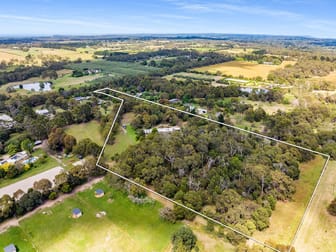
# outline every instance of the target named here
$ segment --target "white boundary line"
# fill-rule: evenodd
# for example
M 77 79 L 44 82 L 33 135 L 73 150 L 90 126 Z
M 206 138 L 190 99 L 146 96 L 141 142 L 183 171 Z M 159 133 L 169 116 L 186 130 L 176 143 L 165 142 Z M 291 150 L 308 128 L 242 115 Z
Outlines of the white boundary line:
M 146 190 L 159 196 L 196 214 L 219 225 L 224 227 L 241 235 L 261 245 L 274 251 L 280 252 L 280 251 L 267 244 L 241 232 L 233 228 L 218 221 L 188 207 L 165 196 L 130 179 L 129 179 L 102 166 L 99 163 L 111 134 L 116 121 L 119 115 L 121 109 L 124 103 L 124 99 L 106 93 L 103 91 L 110 91 L 133 98 L 169 109 L 192 116 L 199 118 L 222 125 L 231 128 L 242 131 L 246 133 L 254 135 L 260 138 L 263 138 L 303 150 L 319 155 L 326 158 L 322 171 L 308 203 L 304 213 L 297 229 L 289 247 L 288 251 L 290 252 L 293 246 L 301 228 L 310 209 L 312 201 L 316 193 L 318 187 L 321 181 L 321 179 L 328 165 L 330 159 L 330 155 L 326 154 L 316 151 L 300 146 L 284 141 L 280 140 L 255 132 L 244 129 L 239 128 L 239 127 L 224 123 L 208 118 L 159 103 L 148 100 L 117 90 L 109 88 L 105 88 L 93 91 L 95 93 L 105 95 L 117 100 L 121 102 L 112 123 L 111 127 L 105 140 L 104 144 L 97 160 L 96 165 L 102 169 L 115 175 Z

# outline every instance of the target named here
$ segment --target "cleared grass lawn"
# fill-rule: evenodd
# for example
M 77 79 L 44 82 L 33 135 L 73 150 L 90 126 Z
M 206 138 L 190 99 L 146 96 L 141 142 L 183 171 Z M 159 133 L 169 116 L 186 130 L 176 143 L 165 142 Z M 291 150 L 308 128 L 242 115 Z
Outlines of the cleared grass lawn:
M 96 79 L 102 77 L 102 74 L 90 75 L 79 77 L 72 77 L 71 74 L 67 74 L 53 81 L 53 87 L 56 88 L 67 88 L 75 86 L 82 84 L 86 84 L 85 83 Z
M 78 142 L 83 139 L 88 138 L 99 145 L 103 146 L 105 140 L 101 134 L 99 122 L 95 121 L 91 121 L 91 122 L 75 125 L 68 126 L 66 130 L 66 133 L 71 135 L 75 137 Z M 117 153 L 123 152 L 127 147 L 136 143 L 136 134 L 134 129 L 129 125 L 128 125 L 125 132 L 119 128 L 113 145 L 106 145 L 104 156 L 110 157 Z
M 218 70 L 223 74 L 227 75 L 231 75 L 235 77 L 239 77 L 242 76 L 246 78 L 253 78 L 259 76 L 266 80 L 270 71 L 275 69 L 282 68 L 290 64 L 295 64 L 295 61 L 283 61 L 281 65 L 271 65 L 259 64 L 251 62 L 243 61 L 230 61 L 232 62 L 227 62 L 203 67 L 192 69 L 200 72 L 204 72 L 217 73 Z
M 132 145 L 136 144 L 136 133 L 134 129 L 129 125 L 128 124 L 126 128 L 126 132 L 125 132 L 120 129 L 119 128 L 118 134 L 117 134 L 113 145 L 106 145 L 105 151 L 104 152 L 104 156 L 110 157 L 116 154 L 117 153 L 119 154 L 126 150 L 130 145 Z
M 20 226 L 24 233 L 28 234 L 30 243 L 35 245 L 38 251 L 119 251 L 165 251 L 170 244 L 170 238 L 172 234 L 181 224 L 171 224 L 160 220 L 159 215 L 159 210 L 162 206 L 157 202 L 152 204 L 140 205 L 136 205 L 129 200 L 126 195 L 109 187 L 106 183 L 103 182 L 96 185 L 91 189 L 80 193 L 49 209 L 43 209 L 49 214 L 43 214 L 40 212 L 31 217 L 20 222 Z M 83 216 L 78 219 L 71 219 L 71 213 L 72 209 L 78 207 L 83 211 Z M 105 192 L 104 197 L 98 199 L 94 197 L 94 190 L 101 187 Z M 106 211 L 106 216 L 101 218 L 94 216 L 100 211 Z M 4 237 L 11 237 L 11 234 L 6 233 L 0 235 L 0 241 Z M 18 246 L 21 251 L 27 251 L 23 249 Z
M 298 227 L 311 196 L 322 170 L 325 161 L 326 160 L 319 156 L 313 160 L 300 165 L 300 171 L 301 171 L 299 180 L 295 182 L 296 188 L 296 192 L 293 197 L 293 200 L 288 202 L 277 202 L 275 211 L 273 211 L 270 221 L 270 227 L 264 231 L 260 232 L 256 232 L 253 236 L 262 241 L 271 241 L 283 244 L 290 244 Z
M 1 188 L 14 183 L 22 180 L 32 176 L 48 170 L 58 166 L 60 166 L 60 164 L 53 158 L 48 156 L 43 164 L 36 164 L 36 168 L 35 166 L 26 172 L 19 176 L 15 178 L 11 179 L 0 179 L 0 188 Z M 38 156 L 42 156 L 46 153 L 43 150 L 39 149 L 40 150 L 36 150 L 32 155 L 35 156 L 40 157 Z
M 100 127 L 100 125 L 98 121 L 93 120 L 87 123 L 77 124 L 72 125 L 67 127 L 66 129 L 66 133 L 75 137 L 77 141 L 78 142 L 83 139 L 88 138 L 99 145 L 102 146 L 104 142 L 104 140 L 101 134 Z
M 23 231 L 20 227 L 11 227 L 4 233 L 0 234 L 0 248 L 2 249 L 12 243 L 20 250 L 17 251 L 28 252 L 34 252 L 35 250 L 28 237 Z

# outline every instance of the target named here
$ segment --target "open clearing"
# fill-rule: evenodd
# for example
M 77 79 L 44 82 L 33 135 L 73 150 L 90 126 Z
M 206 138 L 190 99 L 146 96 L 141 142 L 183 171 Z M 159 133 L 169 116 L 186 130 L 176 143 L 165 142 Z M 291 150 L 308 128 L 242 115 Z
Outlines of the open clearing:
M 225 75 L 231 75 L 235 77 L 254 78 L 259 76 L 263 78 L 263 79 L 267 79 L 269 72 L 276 69 L 285 67 L 287 65 L 291 64 L 291 65 L 295 64 L 295 61 L 284 61 L 279 65 L 267 65 L 244 61 L 233 61 L 229 62 L 202 67 L 193 69 L 193 70 L 201 72 L 209 72 L 215 75 L 219 71 Z
M 95 185 L 92 189 L 81 192 L 59 204 L 49 209 L 45 209 L 36 214 L 31 217 L 20 222 L 20 227 L 15 227 L 0 235 L 0 248 L 14 242 L 21 251 L 34 251 L 32 247 L 39 251 L 124 251 L 164 251 L 170 244 L 170 238 L 172 234 L 181 224 L 171 224 L 160 220 L 158 211 L 161 207 L 160 203 L 154 202 L 153 204 L 137 205 L 131 202 L 126 195 L 109 187 L 106 183 L 102 182 Z M 71 213 L 72 209 L 78 207 L 83 211 L 83 216 L 78 219 L 71 219 Z M 94 190 L 99 187 L 105 191 L 105 196 L 102 198 L 94 198 Z M 107 215 L 99 219 L 95 216 L 98 211 L 106 211 Z M 48 228 L 44 228 L 47 222 Z
M 336 245 L 336 240 L 331 237 L 335 237 L 336 237 L 336 217 L 329 215 L 326 210 L 327 207 L 334 198 L 336 191 L 335 183 L 336 171 L 336 162 L 331 160 L 326 171 L 317 190 L 315 198 L 313 200 L 311 208 L 304 223 L 297 239 L 294 246 L 301 249 L 296 250 L 299 252 L 312 251 L 328 252 L 331 251 L 335 251 Z
M 67 74 L 53 81 L 53 88 L 72 88 L 75 86 L 82 84 L 87 84 L 85 83 L 96 79 L 102 77 L 102 74 L 88 75 L 80 77 L 72 77 L 71 74 Z
M 82 139 L 88 138 L 99 145 L 99 146 L 103 146 L 104 142 L 104 139 L 101 133 L 100 126 L 99 122 L 95 121 L 91 121 L 91 122 L 69 126 L 66 130 L 66 133 L 71 135 L 75 137 L 78 143 Z M 106 148 L 103 155 L 110 157 L 117 153 L 120 153 L 125 150 L 128 146 L 136 143 L 136 134 L 134 129 L 128 124 L 125 131 L 121 130 L 121 126 L 115 137 L 114 145 L 106 145 Z

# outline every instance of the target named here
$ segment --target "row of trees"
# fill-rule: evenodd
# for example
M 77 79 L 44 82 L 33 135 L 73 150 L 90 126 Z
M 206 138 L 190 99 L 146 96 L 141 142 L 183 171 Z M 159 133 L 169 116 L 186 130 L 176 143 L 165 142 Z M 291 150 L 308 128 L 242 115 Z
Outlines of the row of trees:
M 13 197 L 4 194 L 0 199 L 0 222 L 5 220 L 14 216 L 17 217 L 21 216 L 33 210 L 47 200 L 53 200 L 63 193 L 69 193 L 77 186 L 82 184 L 95 177 L 101 176 L 105 174 L 104 171 L 96 166 L 96 158 L 92 156 L 88 156 L 83 165 L 74 166 L 69 172 L 63 172 L 55 177 L 54 183 L 46 179 L 44 179 L 35 182 L 33 188 L 30 188 L 26 194 L 21 189 L 14 193 Z

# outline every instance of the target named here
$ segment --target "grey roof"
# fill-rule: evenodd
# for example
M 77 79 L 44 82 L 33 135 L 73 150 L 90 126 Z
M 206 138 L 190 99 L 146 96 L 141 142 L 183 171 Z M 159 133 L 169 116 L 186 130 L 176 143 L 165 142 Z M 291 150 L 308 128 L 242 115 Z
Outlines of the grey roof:
M 15 245 L 13 244 L 11 244 L 9 245 L 4 248 L 4 252 L 16 252 L 17 251 Z

